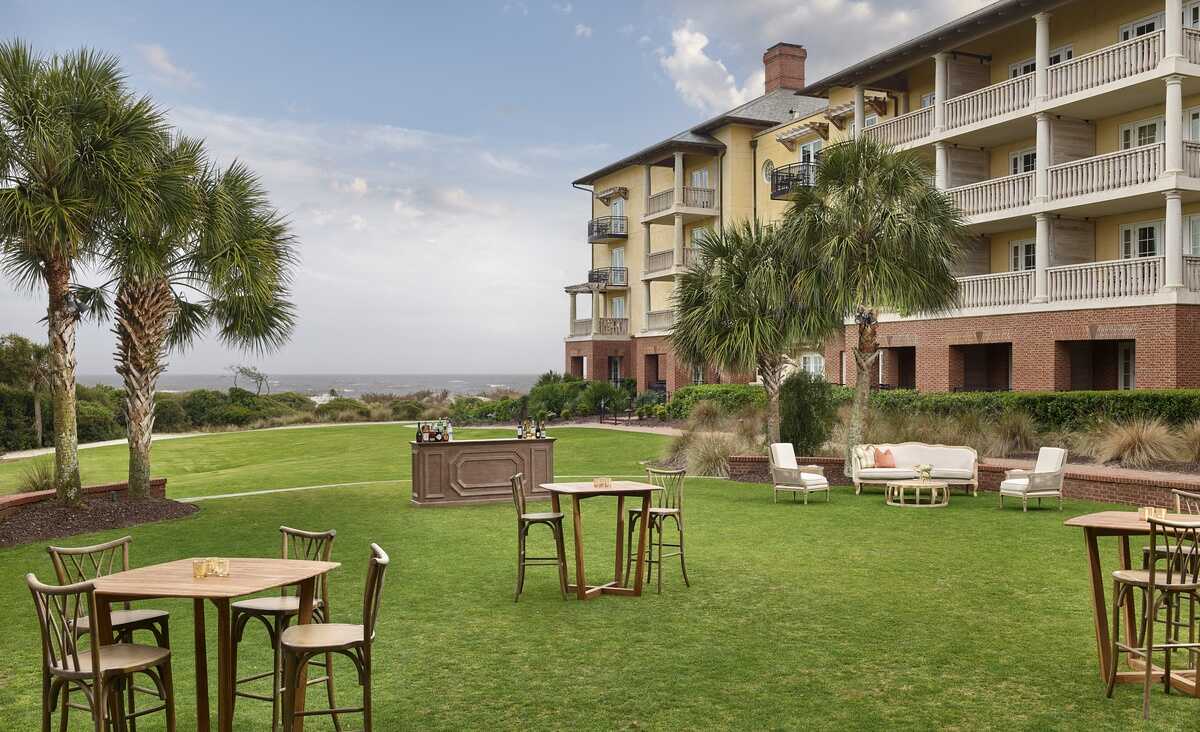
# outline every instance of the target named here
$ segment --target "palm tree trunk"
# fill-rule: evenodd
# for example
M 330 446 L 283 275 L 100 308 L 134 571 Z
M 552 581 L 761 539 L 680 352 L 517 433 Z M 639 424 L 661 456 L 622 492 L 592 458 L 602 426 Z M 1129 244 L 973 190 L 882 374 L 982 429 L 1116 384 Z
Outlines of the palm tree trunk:
M 40 396 L 39 385 L 37 382 L 33 382 L 30 387 L 31 392 L 33 396 L 33 417 L 36 441 L 36 447 L 39 448 L 43 447 L 44 434 Z
M 858 345 L 853 351 L 856 367 L 856 384 L 845 448 L 844 474 L 849 478 L 852 474 L 852 460 L 854 447 L 862 443 L 865 427 L 865 420 L 870 394 L 870 370 L 878 356 L 876 336 L 877 327 L 872 312 L 867 323 L 860 322 L 858 326 Z
M 147 282 L 123 281 L 117 293 L 114 331 L 117 337 L 116 371 L 122 376 L 126 394 L 126 415 L 129 452 L 128 488 L 130 497 L 144 497 L 149 494 L 151 474 L 151 447 L 155 413 L 155 400 L 157 380 L 163 369 L 162 358 L 171 320 L 175 310 L 175 301 L 169 286 L 164 280 Z
M 767 397 L 767 434 L 769 443 L 780 443 L 780 411 L 779 407 L 780 369 L 778 365 L 761 365 L 760 374 Z
M 46 275 L 49 294 L 48 323 L 50 382 L 54 417 L 55 481 L 58 498 L 68 505 L 78 505 L 81 501 L 81 482 L 78 459 L 78 440 L 76 406 L 76 371 L 75 342 L 77 318 L 69 306 L 70 264 L 64 257 L 54 256 L 47 261 Z

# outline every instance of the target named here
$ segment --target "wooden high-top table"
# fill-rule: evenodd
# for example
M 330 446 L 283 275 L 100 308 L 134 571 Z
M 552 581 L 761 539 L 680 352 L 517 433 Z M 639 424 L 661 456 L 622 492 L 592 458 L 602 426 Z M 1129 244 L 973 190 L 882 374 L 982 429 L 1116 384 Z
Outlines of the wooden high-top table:
M 1149 522 L 1139 519 L 1137 511 L 1104 511 L 1067 519 L 1064 525 L 1083 528 L 1088 561 L 1090 586 L 1101 679 L 1107 684 L 1108 674 L 1115 660 L 1112 656 L 1110 624 L 1106 599 L 1110 594 L 1112 576 L 1103 574 L 1101 567 L 1098 539 L 1103 536 L 1119 537 L 1118 554 L 1120 569 L 1131 569 L 1131 554 L 1129 536 L 1150 536 Z M 1200 696 L 1200 686 L 1197 682 L 1197 671 L 1188 669 L 1177 671 L 1173 669 L 1170 681 L 1173 688 L 1193 696 Z M 1135 670 L 1117 671 L 1116 683 L 1144 683 L 1145 674 L 1141 660 L 1131 659 L 1130 664 Z M 1133 593 L 1128 593 L 1124 609 L 1126 638 L 1137 638 Z M 1155 665 L 1153 672 L 1156 680 L 1161 681 L 1165 671 Z M 1196 516 L 1170 515 L 1173 520 L 1192 520 Z
M 218 636 L 218 729 L 222 732 L 231 732 L 233 728 L 234 674 L 232 655 L 230 603 L 232 599 L 290 585 L 299 585 L 299 601 L 298 624 L 309 623 L 312 616 L 316 578 L 340 566 L 337 562 L 277 559 L 231 558 L 229 577 L 193 578 L 192 559 L 185 559 L 118 572 L 93 580 L 97 606 L 96 631 L 102 645 L 113 643 L 110 604 L 124 601 L 157 598 L 189 598 L 193 600 L 197 705 L 197 729 L 206 732 L 210 729 L 204 601 L 209 599 L 216 607 Z M 303 675 L 296 691 L 297 709 L 303 709 L 306 681 Z M 294 730 L 303 730 L 303 717 L 298 717 Z
M 613 481 L 610 488 L 597 488 L 590 482 L 562 483 L 546 483 L 539 486 L 551 493 L 553 511 L 560 512 L 560 495 L 570 496 L 572 500 L 572 513 L 575 556 L 575 584 L 569 584 L 567 589 L 574 589 L 579 600 L 587 600 L 605 594 L 641 596 L 644 576 L 648 517 L 652 493 L 662 489 L 651 484 L 629 481 Z M 585 577 L 580 500 L 595 496 L 613 496 L 617 497 L 615 568 L 614 581 L 599 585 L 588 585 Z M 642 498 L 642 518 L 640 525 L 634 584 L 631 588 L 623 585 L 625 526 L 624 500 L 628 496 Z

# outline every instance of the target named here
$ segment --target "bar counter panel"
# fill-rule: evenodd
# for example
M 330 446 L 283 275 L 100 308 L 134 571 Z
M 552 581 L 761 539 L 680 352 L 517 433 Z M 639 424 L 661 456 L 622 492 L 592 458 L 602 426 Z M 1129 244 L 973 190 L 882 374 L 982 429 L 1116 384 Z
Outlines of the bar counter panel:
M 524 473 L 526 496 L 531 499 L 548 499 L 549 493 L 539 487 L 542 483 L 551 483 L 554 479 L 554 438 L 534 439 L 507 438 L 421 443 L 410 441 L 412 452 L 412 502 L 417 505 L 430 505 L 512 501 L 510 477 L 517 473 Z

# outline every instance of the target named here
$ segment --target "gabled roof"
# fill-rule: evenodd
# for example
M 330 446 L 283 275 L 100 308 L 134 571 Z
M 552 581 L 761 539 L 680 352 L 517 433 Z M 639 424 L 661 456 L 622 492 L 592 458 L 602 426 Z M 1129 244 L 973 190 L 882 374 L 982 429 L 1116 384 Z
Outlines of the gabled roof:
M 793 90 L 777 89 L 636 152 L 574 181 L 575 185 L 586 185 L 617 170 L 631 165 L 656 163 L 675 151 L 682 150 L 718 152 L 724 149 L 724 144 L 709 134 L 719 128 L 731 124 L 742 124 L 766 128 L 813 113 L 826 105 L 826 99 L 797 96 Z
M 1026 20 L 1037 13 L 1067 4 L 1074 0 L 998 0 L 983 7 L 835 73 L 807 86 L 795 94 L 809 97 L 826 95 L 831 87 L 847 87 L 871 82 L 894 74 L 938 52 L 949 50 L 975 39 Z

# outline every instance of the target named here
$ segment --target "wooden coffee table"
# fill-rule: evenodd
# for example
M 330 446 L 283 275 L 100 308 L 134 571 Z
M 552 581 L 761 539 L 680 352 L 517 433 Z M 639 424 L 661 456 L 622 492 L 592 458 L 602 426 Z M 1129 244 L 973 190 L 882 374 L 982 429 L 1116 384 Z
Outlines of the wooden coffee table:
M 885 500 L 887 505 L 905 507 L 919 507 L 928 508 L 949 506 L 950 492 L 947 482 L 919 479 L 910 479 L 886 483 Z M 923 502 L 923 492 L 925 498 Z

